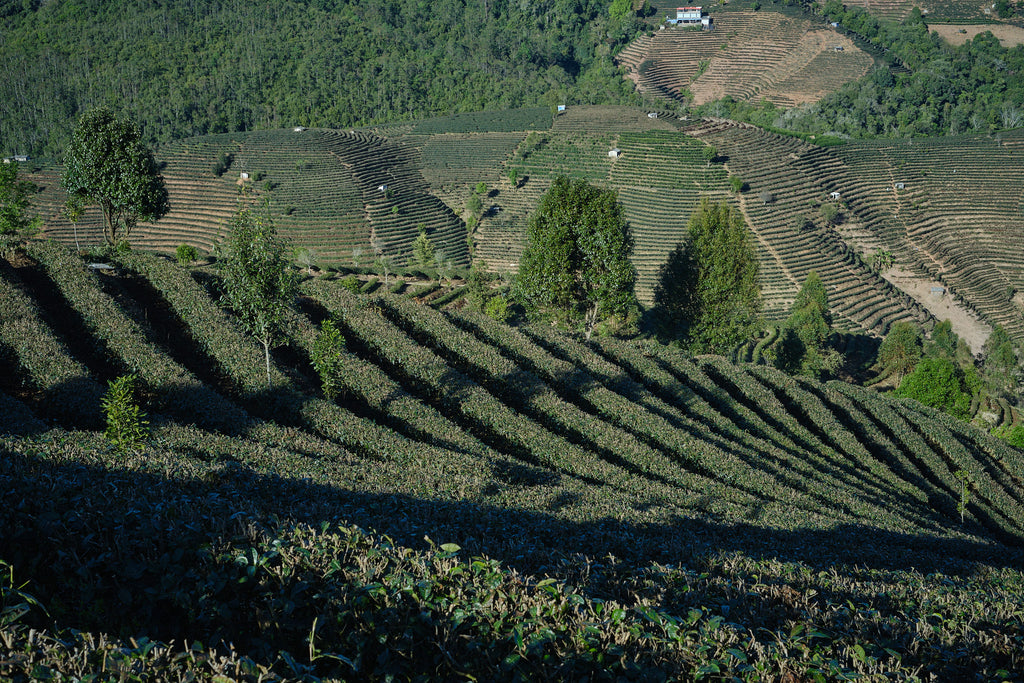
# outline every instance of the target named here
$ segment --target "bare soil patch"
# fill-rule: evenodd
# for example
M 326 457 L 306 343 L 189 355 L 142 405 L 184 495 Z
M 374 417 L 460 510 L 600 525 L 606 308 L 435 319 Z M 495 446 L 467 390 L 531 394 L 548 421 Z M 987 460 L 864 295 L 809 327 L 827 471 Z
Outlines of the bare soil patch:
M 936 32 L 948 43 L 954 46 L 958 46 L 982 33 L 989 31 L 998 39 L 1002 47 L 1013 47 L 1024 43 L 1024 28 L 1016 26 L 1003 24 L 987 24 L 965 25 L 943 24 L 929 24 L 929 29 Z
M 940 321 L 949 319 L 955 333 L 968 344 L 973 353 L 979 353 L 991 332 L 991 327 L 979 319 L 977 315 L 963 307 L 947 293 L 933 293 L 933 288 L 944 287 L 940 283 L 897 268 L 893 268 L 883 274 L 884 278 L 916 300 Z

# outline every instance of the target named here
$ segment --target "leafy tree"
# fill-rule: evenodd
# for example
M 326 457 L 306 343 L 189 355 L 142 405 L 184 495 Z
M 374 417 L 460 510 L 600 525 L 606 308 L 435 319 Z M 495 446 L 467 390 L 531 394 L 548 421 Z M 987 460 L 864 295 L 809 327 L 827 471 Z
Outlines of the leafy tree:
M 625 220 L 615 191 L 596 188 L 582 180 L 571 181 L 560 175 L 542 198 L 528 225 L 526 246 L 522 255 L 516 283 L 517 297 L 531 310 L 549 312 L 573 322 L 582 322 L 588 340 L 598 321 L 614 316 L 626 317 L 637 305 L 633 289 L 636 273 L 629 259 L 633 245 L 628 224 Z
M 900 384 L 907 373 L 912 371 L 922 356 L 922 341 L 919 329 L 909 322 L 902 321 L 894 324 L 879 347 L 877 361 L 883 373 L 896 375 L 896 383 Z
M 479 194 L 475 193 L 469 197 L 466 204 L 466 208 L 469 215 L 478 218 L 482 210 L 482 201 Z
M 999 325 L 995 325 L 989 337 L 982 348 L 984 377 L 987 384 L 993 392 L 1013 395 L 1020 383 L 1021 369 L 1017 353 L 1012 341 L 1006 331 Z
M 437 272 L 438 280 L 440 282 L 447 279 L 450 285 L 452 280 L 451 280 L 454 269 L 454 265 L 451 259 L 442 251 L 438 251 L 435 256 L 435 268 Z
M 515 168 L 511 168 L 508 172 L 508 179 L 513 188 L 517 188 L 519 179 L 519 171 Z
M 312 268 L 317 266 L 318 262 L 316 251 L 305 247 L 300 247 L 295 252 L 295 258 L 297 263 L 307 271 L 307 275 L 312 275 Z
M 717 149 L 713 146 L 708 145 L 703 148 L 702 153 L 703 157 L 706 162 L 706 166 L 710 166 L 711 163 L 717 159 L 718 155 Z
M 487 192 L 487 186 L 485 182 L 481 181 L 476 184 L 474 191 L 476 195 L 484 196 Z
M 104 215 L 104 238 L 111 246 L 122 240 L 126 240 L 139 220 L 146 222 L 158 220 L 169 211 L 168 194 L 156 161 L 151 152 L 142 144 L 138 128 L 131 120 L 116 118 L 109 109 L 101 108 L 86 112 L 78 122 L 64 160 L 65 166 L 61 183 L 73 202 L 99 205 Z
M 746 184 L 739 176 L 735 175 L 730 175 L 728 179 L 731 187 L 734 194 L 739 194 L 745 188 Z
M 285 315 L 296 289 L 296 278 L 289 265 L 284 243 L 278 238 L 275 228 L 268 218 L 255 215 L 248 209 L 241 209 L 236 214 L 231 224 L 224 256 L 219 262 L 224 278 L 222 300 L 238 317 L 242 325 L 264 348 L 268 387 L 271 387 L 270 350 L 281 338 L 285 322 Z
M 19 166 L 17 162 L 0 164 L 0 235 L 17 233 L 26 230 L 31 224 L 31 220 L 27 214 L 30 204 L 29 196 L 35 192 L 36 186 L 31 182 L 18 179 Z
M 135 399 L 135 384 L 137 377 L 133 374 L 121 376 L 108 382 L 108 389 L 102 401 L 102 405 L 106 418 L 105 436 L 121 451 L 126 452 L 141 446 L 149 433 L 148 422 Z
M 944 358 L 921 358 L 912 372 L 903 379 L 895 392 L 896 396 L 915 399 L 923 404 L 943 411 L 961 419 L 969 419 L 971 399 L 962 369 L 951 360 Z
M 725 202 L 715 204 L 703 198 L 691 217 L 688 228 L 689 240 L 686 245 L 678 245 L 662 268 L 655 291 L 655 304 L 661 314 L 663 330 L 672 336 L 684 339 L 693 353 L 725 353 L 750 336 L 756 328 L 761 307 L 760 293 L 757 281 L 758 264 L 743 217 Z
M 338 395 L 342 384 L 341 379 L 344 368 L 342 356 L 345 346 L 344 339 L 334 320 L 328 318 L 322 321 L 320 330 L 311 350 L 311 361 L 321 380 L 322 389 L 325 396 L 328 400 L 334 400 Z
M 784 330 L 793 334 L 782 334 L 779 344 L 785 348 L 776 355 L 781 360 L 783 369 L 791 372 L 796 371 L 815 377 L 837 371 L 842 361 L 841 355 L 833 349 L 828 348 L 828 341 L 832 331 L 832 320 L 825 288 L 816 272 L 811 271 L 797 294 Z
M 384 276 L 384 288 L 388 287 L 389 276 L 391 275 L 394 269 L 393 261 L 390 256 L 386 254 L 386 244 L 378 238 L 375 237 L 371 239 L 371 247 L 375 255 L 374 265 Z
M 427 236 L 425 227 L 420 226 L 419 233 L 412 246 L 414 261 L 422 267 L 427 268 L 433 266 L 435 255 L 435 250 L 432 243 Z

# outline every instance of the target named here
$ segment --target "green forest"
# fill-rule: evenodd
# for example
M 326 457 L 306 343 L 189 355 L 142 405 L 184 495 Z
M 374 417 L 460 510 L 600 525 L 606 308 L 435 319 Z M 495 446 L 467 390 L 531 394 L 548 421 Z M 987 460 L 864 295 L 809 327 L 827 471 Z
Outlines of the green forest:
M 84 111 L 104 104 L 137 120 L 150 143 L 210 133 L 293 126 L 349 127 L 453 113 L 563 103 L 628 103 L 635 97 L 612 63 L 612 53 L 634 35 L 641 25 L 630 15 L 612 20 L 601 0 L 544 0 L 533 2 L 440 0 L 432 2 L 314 0 L 270 2 L 195 2 L 191 0 L 133 0 L 127 3 L 82 0 L 42 3 L 30 1 L 0 4 L 4 29 L 0 49 L 0 134 L 6 153 L 59 158 L 70 135 L 72 122 Z

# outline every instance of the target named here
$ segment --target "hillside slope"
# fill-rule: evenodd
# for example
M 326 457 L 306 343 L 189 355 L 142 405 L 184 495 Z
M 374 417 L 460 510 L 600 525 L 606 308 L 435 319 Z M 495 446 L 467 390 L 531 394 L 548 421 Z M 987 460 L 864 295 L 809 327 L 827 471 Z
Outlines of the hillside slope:
M 703 31 L 688 27 L 668 27 L 634 41 L 617 55 L 617 63 L 626 69 L 628 78 L 635 83 L 639 92 L 653 98 L 699 105 L 729 96 L 735 99 L 757 101 L 765 99 L 785 108 L 816 101 L 824 95 L 866 75 L 872 66 L 873 58 L 861 50 L 846 36 L 813 17 L 792 17 L 773 12 L 712 12 L 715 30 Z
M 405 619 L 377 621 L 385 613 L 417 614 L 450 628 L 468 667 L 480 675 L 607 666 L 555 635 L 527 648 L 501 622 L 482 632 L 476 625 L 503 612 L 495 592 L 467 594 L 477 560 L 454 572 L 452 555 L 495 558 L 489 586 L 528 598 L 543 575 L 558 579 L 582 611 L 536 628 L 575 629 L 614 640 L 596 605 L 621 602 L 638 628 L 620 642 L 629 656 L 659 679 L 713 665 L 749 680 L 795 672 L 980 672 L 991 677 L 1020 665 L 1019 591 L 1024 533 L 1024 453 L 942 414 L 845 384 L 797 380 L 761 366 L 735 366 L 713 356 L 689 360 L 663 348 L 610 340 L 588 344 L 545 328 L 510 328 L 481 316 L 436 311 L 401 296 L 354 296 L 328 277 L 308 280 L 292 317 L 289 345 L 275 351 L 272 390 L 267 387 L 259 350 L 214 303 L 203 286 L 217 276 L 139 252 L 125 257 L 113 273 L 97 274 L 59 244 L 38 243 L 0 266 L 0 350 L 13 372 L 4 374 L 0 487 L 10 504 L 0 512 L 0 555 L 53 618 L 31 610 L 31 624 L 136 637 L 230 642 L 261 666 L 288 667 L 282 649 L 316 675 L 345 675 L 345 661 L 360 662 L 360 677 L 385 676 L 392 656 L 399 671 L 449 666 L 446 659 L 405 659 L 413 642 L 449 637 Z M 154 439 L 136 454 L 119 455 L 98 436 L 101 382 L 128 370 L 138 375 Z M 342 399 L 323 400 L 307 360 L 318 322 L 330 314 L 346 336 Z M 345 659 L 307 657 L 314 604 L 326 615 L 315 629 L 318 647 Z M 394 539 L 381 541 L 330 525 L 340 523 L 378 530 Z M 669 630 L 648 641 L 643 614 Z M 961 480 L 971 493 L 961 506 Z
M 829 149 L 726 120 L 687 121 L 630 107 L 571 107 L 554 118 L 545 110 L 521 110 L 437 119 L 367 131 L 281 130 L 193 138 L 158 149 L 170 191 L 172 213 L 156 224 L 138 226 L 133 240 L 139 246 L 170 252 L 182 241 L 210 250 L 240 201 L 266 200 L 280 230 L 295 245 L 315 249 L 323 265 L 351 265 L 353 248 L 371 254 L 370 241 L 377 238 L 400 265 L 409 262 L 412 242 L 422 227 L 438 249 L 460 266 L 469 264 L 465 205 L 478 183 L 484 183 L 483 214 L 472 236 L 473 259 L 486 261 L 493 271 L 515 272 L 523 246 L 528 218 L 556 175 L 564 174 L 617 190 L 633 230 L 640 300 L 650 303 L 660 267 L 676 244 L 685 240 L 688 217 L 702 195 L 734 202 L 744 213 L 756 237 L 766 317 L 783 318 L 808 271 L 815 270 L 826 280 L 831 304 L 843 327 L 884 333 L 894 321 L 944 319 L 953 306 L 980 317 L 973 330 L 959 329 L 961 336 L 983 338 L 985 326 L 1000 323 L 1018 338 L 1024 338 L 1020 238 L 1024 185 L 1018 160 L 1023 132 L 1003 132 L 997 140 L 979 134 L 902 142 L 854 141 Z M 46 235 L 66 244 L 98 245 L 100 213 L 93 208 L 75 227 L 60 215 L 59 168 L 47 167 L 30 177 L 45 189 L 34 200 L 44 215 Z M 880 249 L 892 253 L 898 270 L 913 278 L 886 277 L 870 268 L 870 257 Z M 221 155 L 231 154 L 230 168 L 219 178 L 210 169 Z M 734 195 L 726 179 L 740 177 L 748 189 Z M 719 151 L 718 159 L 709 165 L 702 154 L 709 144 Z M 927 283 L 949 290 L 933 296 Z M 508 180 L 512 169 L 518 173 L 516 186 Z M 622 153 L 615 160 L 607 155 L 615 147 Z M 837 217 L 825 216 L 830 204 Z

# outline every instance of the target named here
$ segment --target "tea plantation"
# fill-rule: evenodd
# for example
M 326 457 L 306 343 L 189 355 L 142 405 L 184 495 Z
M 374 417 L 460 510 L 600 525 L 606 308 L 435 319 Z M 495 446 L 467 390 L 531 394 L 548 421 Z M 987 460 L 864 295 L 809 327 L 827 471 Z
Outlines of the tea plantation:
M 54 241 L 35 241 L 0 258 L 0 563 L 0 678 L 7 680 L 927 680 L 1017 680 L 1024 663 L 1024 489 L 1024 453 L 942 413 L 846 384 L 795 379 L 763 366 L 735 365 L 717 357 L 686 358 L 664 347 L 608 338 L 589 343 L 547 327 L 509 327 L 483 315 L 426 307 L 409 296 L 352 294 L 333 275 L 306 280 L 289 314 L 288 343 L 275 349 L 269 389 L 260 348 L 216 302 L 217 272 L 137 250 L 114 259 L 112 270 L 92 271 L 77 253 Z M 138 447 L 119 451 L 103 435 L 102 399 L 108 379 L 134 373 L 150 433 Z M 327 401 L 309 361 L 320 323 L 330 317 L 345 337 L 340 397 Z M 339 156 L 357 142 L 336 139 Z

